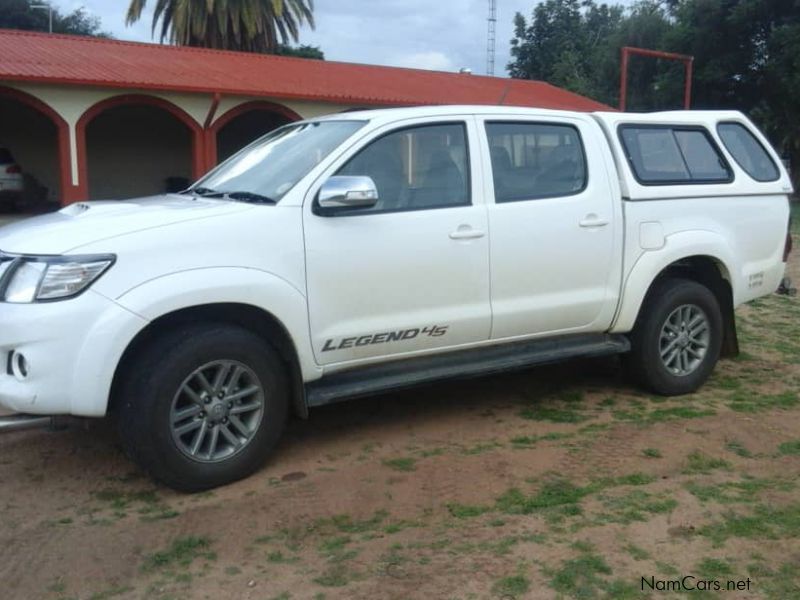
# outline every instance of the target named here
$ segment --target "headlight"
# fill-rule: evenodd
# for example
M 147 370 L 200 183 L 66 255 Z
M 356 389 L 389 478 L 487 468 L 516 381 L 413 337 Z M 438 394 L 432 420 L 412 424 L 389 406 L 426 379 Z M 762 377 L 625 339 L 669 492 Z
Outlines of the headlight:
M 115 256 L 111 255 L 38 257 L 34 256 L 10 256 L 0 254 L 0 300 L 9 303 L 30 303 L 40 301 L 50 301 L 71 298 L 81 293 L 102 275 L 115 261 Z

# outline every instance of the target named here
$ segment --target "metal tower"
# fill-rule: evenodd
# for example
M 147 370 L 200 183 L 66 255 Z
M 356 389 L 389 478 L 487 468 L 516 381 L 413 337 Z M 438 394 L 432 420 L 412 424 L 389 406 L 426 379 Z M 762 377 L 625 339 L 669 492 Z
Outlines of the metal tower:
M 488 32 L 487 41 L 487 75 L 494 76 L 495 64 L 496 40 L 497 8 L 496 0 L 489 0 Z

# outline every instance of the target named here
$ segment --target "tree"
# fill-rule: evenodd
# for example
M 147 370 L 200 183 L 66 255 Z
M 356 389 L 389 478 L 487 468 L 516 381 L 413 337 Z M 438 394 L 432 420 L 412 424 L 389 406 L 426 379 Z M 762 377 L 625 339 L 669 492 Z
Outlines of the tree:
M 644 0 L 627 9 L 597 3 L 593 0 L 547 0 L 534 7 L 530 22 L 518 13 L 515 18 L 515 36 L 511 43 L 512 60 L 508 67 L 511 76 L 544 80 L 614 106 L 618 103 L 620 48 L 626 45 L 686 54 L 694 57 L 692 108 L 741 110 L 755 120 L 779 150 L 791 157 L 796 180 L 800 180 L 800 59 L 800 0 Z M 628 105 L 631 110 L 649 110 L 682 107 L 684 80 L 682 65 L 673 61 L 633 57 L 629 65 L 628 84 Z
M 281 44 L 278 49 L 277 54 L 284 56 L 288 56 L 320 60 L 325 60 L 324 53 L 319 47 L 307 45 L 301 45 L 297 47 L 290 46 L 286 44 Z
M 153 33 L 160 26 L 160 42 L 168 41 L 173 44 L 209 48 L 255 52 L 276 53 L 282 44 L 299 41 L 299 27 L 307 22 L 313 29 L 313 0 L 156 0 L 152 24 Z M 128 25 L 139 20 L 148 0 L 131 0 L 126 19 Z
M 47 10 L 30 8 L 32 4 L 42 4 L 41 0 L 0 0 L 0 29 L 12 29 L 47 32 L 49 31 L 49 15 Z M 102 31 L 99 18 L 89 15 L 82 7 L 66 15 L 54 7 L 53 12 L 53 33 L 81 35 L 99 37 L 112 37 L 107 33 Z

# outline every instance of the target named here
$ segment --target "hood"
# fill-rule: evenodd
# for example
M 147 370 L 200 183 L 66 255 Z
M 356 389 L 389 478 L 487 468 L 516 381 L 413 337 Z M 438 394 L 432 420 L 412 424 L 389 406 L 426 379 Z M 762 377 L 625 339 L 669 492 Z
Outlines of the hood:
M 10 253 L 33 254 L 60 254 L 68 252 L 90 243 L 106 240 L 123 235 L 193 220 L 210 218 L 250 210 L 254 206 L 237 202 L 209 199 L 180 195 L 166 195 L 133 200 L 80 202 L 64 208 L 57 212 L 27 219 L 0 228 L 0 249 Z

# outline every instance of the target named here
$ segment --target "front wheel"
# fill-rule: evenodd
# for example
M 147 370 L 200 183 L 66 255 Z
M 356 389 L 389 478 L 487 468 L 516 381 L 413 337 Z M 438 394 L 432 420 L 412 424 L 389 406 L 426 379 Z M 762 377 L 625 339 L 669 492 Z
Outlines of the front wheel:
M 657 283 L 649 294 L 633 332 L 630 337 L 632 349 L 627 361 L 633 376 L 645 387 L 658 394 L 669 396 L 690 393 L 698 389 L 709 377 L 719 358 L 722 341 L 723 323 L 719 304 L 713 293 L 703 285 L 691 280 L 670 278 Z
M 185 326 L 162 336 L 149 346 L 132 365 L 124 381 L 119 408 L 119 425 L 122 439 L 127 451 L 142 468 L 167 485 L 181 491 L 198 491 L 222 485 L 245 477 L 260 467 L 282 432 L 287 417 L 288 387 L 284 365 L 275 351 L 259 337 L 241 328 L 222 324 Z

